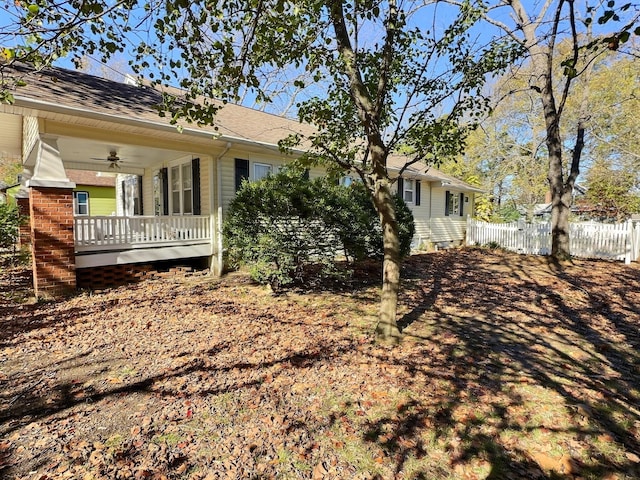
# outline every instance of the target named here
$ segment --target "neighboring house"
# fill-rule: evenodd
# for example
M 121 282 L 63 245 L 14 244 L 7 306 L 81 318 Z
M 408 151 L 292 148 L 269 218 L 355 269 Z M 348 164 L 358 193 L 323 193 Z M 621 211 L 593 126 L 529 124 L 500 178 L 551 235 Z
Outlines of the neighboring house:
M 581 205 L 581 201 L 586 193 L 587 187 L 584 185 L 577 183 L 574 185 L 571 211 L 573 214 L 588 218 L 589 216 L 589 210 L 585 208 Z M 551 192 L 547 192 L 545 196 L 545 203 L 534 205 L 533 215 L 536 219 L 544 221 L 549 221 L 551 218 L 552 205 L 551 200 Z
M 214 127 L 199 127 L 185 122 L 179 131 L 169 120 L 158 115 L 161 94 L 152 88 L 119 83 L 78 72 L 55 68 L 34 74 L 21 65 L 4 70 L 5 75 L 28 75 L 26 85 L 15 92 L 15 104 L 0 104 L 0 128 L 15 129 L 21 125 L 19 142 L 14 139 L 13 149 L 19 144 L 24 167 L 23 180 L 30 197 L 31 235 L 36 293 L 58 293 L 76 287 L 76 279 L 112 266 L 196 257 L 208 258 L 214 274 L 219 274 L 222 267 L 221 222 L 226 209 L 243 179 L 257 180 L 275 171 L 301 151 L 286 156 L 278 149 L 278 141 L 293 133 L 311 134 L 314 128 L 297 121 L 235 105 L 227 105 L 218 112 Z M 404 170 L 397 185 L 414 213 L 417 229 L 415 243 L 430 242 L 445 245 L 460 243 L 464 236 L 465 217 L 473 212 L 475 188 L 430 168 L 413 166 Z M 74 176 L 77 170 L 116 173 L 114 205 L 101 188 L 114 188 L 104 185 L 83 188 L 87 181 Z M 393 157 L 390 161 L 391 172 L 399 172 L 404 160 Z M 310 177 L 322 176 L 325 171 L 318 167 L 310 170 Z
M 116 215 L 116 176 L 97 172 L 67 169 L 66 171 L 69 179 L 77 185 L 73 190 L 73 201 L 74 215 L 79 216 L 95 216 Z
M 77 216 L 92 216 L 115 215 L 117 207 L 116 188 L 116 175 L 104 174 L 101 172 L 74 170 L 67 169 L 66 172 L 70 180 L 77 185 L 73 188 L 73 213 Z M 0 192 L 5 192 L 10 202 L 22 197 L 28 198 L 28 190 L 22 183 L 17 183 L 0 189 Z M 121 206 L 124 199 L 120 203 Z

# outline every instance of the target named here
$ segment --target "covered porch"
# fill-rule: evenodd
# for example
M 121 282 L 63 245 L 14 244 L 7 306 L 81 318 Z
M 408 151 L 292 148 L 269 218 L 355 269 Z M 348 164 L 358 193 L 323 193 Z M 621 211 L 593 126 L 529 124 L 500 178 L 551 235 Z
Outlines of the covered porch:
M 220 271 L 220 195 L 215 160 L 227 145 L 210 137 L 180 135 L 173 130 L 160 132 L 162 136 L 143 135 L 132 127 L 115 135 L 107 122 L 99 128 L 68 124 L 54 120 L 47 121 L 15 112 L 0 114 L 0 125 L 22 126 L 22 181 L 28 194 L 26 212 L 30 219 L 28 228 L 36 295 L 56 296 L 75 290 L 78 279 L 93 269 L 140 264 L 200 258 L 215 275 Z M 115 178 L 112 196 L 118 207 L 108 209 L 110 214 L 99 212 L 97 207 L 98 195 L 89 187 L 69 177 L 71 170 L 96 173 Z M 135 198 L 129 194 L 133 184 Z

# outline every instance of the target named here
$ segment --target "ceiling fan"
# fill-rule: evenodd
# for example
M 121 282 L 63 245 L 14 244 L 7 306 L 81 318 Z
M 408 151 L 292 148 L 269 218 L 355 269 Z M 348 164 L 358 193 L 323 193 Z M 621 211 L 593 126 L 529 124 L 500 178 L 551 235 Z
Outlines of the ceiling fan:
M 105 160 L 110 163 L 109 164 L 107 168 L 111 170 L 118 170 L 121 168 L 119 164 L 121 160 L 116 151 L 112 150 L 106 158 L 107 159 L 103 158 L 92 157 L 93 160 Z

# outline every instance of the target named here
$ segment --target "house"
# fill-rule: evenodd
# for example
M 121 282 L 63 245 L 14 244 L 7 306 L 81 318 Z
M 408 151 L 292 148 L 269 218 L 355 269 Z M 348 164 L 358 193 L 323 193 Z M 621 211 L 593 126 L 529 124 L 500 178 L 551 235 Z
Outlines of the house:
M 584 205 L 584 198 L 588 189 L 584 184 L 576 183 L 573 188 L 571 208 L 572 213 L 580 217 L 589 217 L 589 208 Z M 535 204 L 533 210 L 533 214 L 534 218 L 544 221 L 549 221 L 551 218 L 552 207 L 551 198 L 551 193 L 549 190 L 545 195 L 545 203 Z M 520 212 L 524 215 L 526 213 Z
M 219 111 L 212 128 L 183 123 L 180 129 L 158 114 L 157 106 L 161 101 L 161 93 L 153 88 L 120 83 L 69 70 L 54 68 L 36 73 L 24 66 L 15 65 L 10 68 L 5 66 L 4 75 L 28 77 L 25 85 L 15 92 L 15 104 L 0 104 L 0 128 L 21 132 L 1 148 L 19 152 L 24 166 L 23 181 L 29 195 L 30 230 L 36 294 L 57 294 L 87 283 L 101 275 L 117 275 L 123 273 L 123 266 L 187 258 L 206 258 L 214 274 L 220 274 L 222 266 L 221 224 L 224 213 L 243 179 L 258 180 L 295 158 L 279 151 L 278 141 L 292 133 L 311 134 L 314 128 L 297 121 L 235 105 L 227 105 Z M 430 168 L 412 166 L 406 169 L 397 183 L 402 195 L 414 212 L 417 227 L 416 242 L 458 243 L 463 239 L 465 217 L 473 211 L 475 188 Z M 117 172 L 116 199 L 124 198 L 121 209 L 116 203 L 116 215 L 106 214 L 111 207 L 98 213 L 91 208 L 92 191 L 87 190 L 88 208 L 84 208 L 85 196 L 78 194 L 81 180 L 72 173 L 77 170 L 87 172 Z M 400 172 L 403 162 L 399 157 L 390 160 L 391 171 Z M 318 167 L 310 170 L 310 177 L 323 175 L 325 171 Z
M 116 174 L 104 174 L 100 172 L 66 169 L 67 176 L 76 186 L 73 190 L 73 207 L 75 216 L 93 216 L 116 215 Z

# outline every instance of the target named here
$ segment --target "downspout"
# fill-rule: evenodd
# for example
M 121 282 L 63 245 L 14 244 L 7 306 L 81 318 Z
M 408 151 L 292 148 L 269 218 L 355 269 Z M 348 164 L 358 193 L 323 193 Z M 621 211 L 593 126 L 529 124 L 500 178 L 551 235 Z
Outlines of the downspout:
M 232 142 L 227 142 L 225 148 L 216 158 L 216 191 L 217 213 L 215 221 L 216 232 L 215 236 L 216 240 L 216 255 L 212 263 L 213 271 L 212 273 L 216 276 L 221 276 L 223 271 L 223 250 L 222 227 L 223 212 L 222 197 L 222 172 L 221 163 L 222 159 L 230 149 L 232 146 Z

